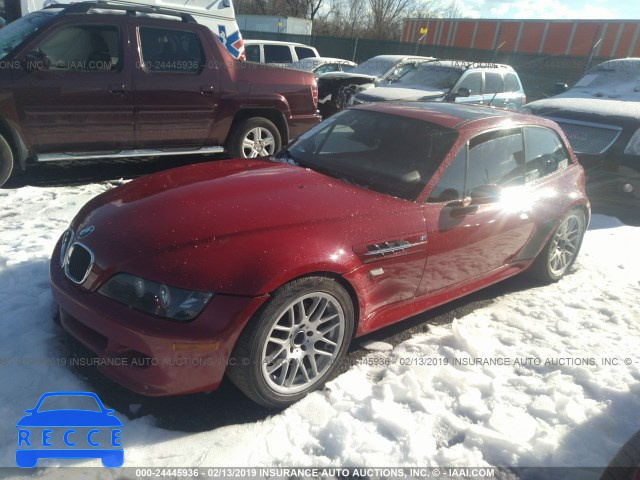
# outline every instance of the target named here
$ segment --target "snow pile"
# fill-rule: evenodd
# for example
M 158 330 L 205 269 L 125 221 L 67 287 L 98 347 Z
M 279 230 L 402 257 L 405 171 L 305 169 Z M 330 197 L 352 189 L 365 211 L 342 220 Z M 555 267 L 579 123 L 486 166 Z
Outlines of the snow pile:
M 579 466 L 604 466 L 624 442 L 640 428 L 640 360 L 637 347 L 640 337 L 640 257 L 635 246 L 640 244 L 640 228 L 622 226 L 617 220 L 596 215 L 585 239 L 576 272 L 556 284 L 513 292 L 449 325 L 431 328 L 392 349 L 384 342 L 363 342 L 372 355 L 388 365 L 358 365 L 328 384 L 326 389 L 311 395 L 281 413 L 260 422 L 228 426 L 201 433 L 182 433 L 159 428 L 151 415 L 131 420 L 126 417 L 139 410 L 140 404 L 131 404 L 129 411 L 115 412 L 123 422 L 122 434 L 126 466 Z M 90 389 L 72 370 L 60 366 L 17 362 L 22 358 L 52 358 L 61 356 L 61 332 L 50 319 L 54 310 L 48 284 L 48 258 L 56 240 L 80 206 L 92 196 L 111 187 L 109 183 L 70 188 L 28 188 L 0 192 L 3 209 L 0 219 L 0 314 L 4 322 L 0 334 L 0 416 L 6 420 L 0 425 L 0 466 L 13 466 L 17 435 L 15 423 L 45 391 Z M 118 470 L 93 469 L 90 476 L 118 477 Z M 39 464 L 68 465 L 70 461 L 50 461 Z M 96 459 L 76 464 L 99 466 Z M 57 475 L 53 469 L 42 475 Z

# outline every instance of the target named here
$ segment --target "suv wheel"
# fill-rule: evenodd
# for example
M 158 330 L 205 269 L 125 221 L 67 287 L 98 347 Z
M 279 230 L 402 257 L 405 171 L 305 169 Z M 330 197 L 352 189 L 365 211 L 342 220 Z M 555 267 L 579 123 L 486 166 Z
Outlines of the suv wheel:
M 238 338 L 229 362 L 227 373 L 231 381 L 252 400 L 267 407 L 282 407 L 292 404 L 311 392 L 319 388 L 335 374 L 345 354 L 353 332 L 354 322 L 354 310 L 350 296 L 343 287 L 333 280 L 325 277 L 304 277 L 286 284 L 277 290 L 267 304 L 256 315 Z
M 10 146 L 3 136 L 0 135 L 0 187 L 10 178 L 14 168 L 14 158 L 12 150 Z
M 270 121 L 265 118 L 257 117 L 240 122 L 233 129 L 229 137 L 228 150 L 232 157 L 253 158 L 272 155 L 280 149 L 281 145 L 281 136 L 276 126 Z

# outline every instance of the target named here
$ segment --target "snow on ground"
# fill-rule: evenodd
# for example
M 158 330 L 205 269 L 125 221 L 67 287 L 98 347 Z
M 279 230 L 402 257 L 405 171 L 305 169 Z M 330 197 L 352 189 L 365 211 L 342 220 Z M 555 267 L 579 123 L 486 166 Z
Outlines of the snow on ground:
M 508 294 L 447 326 L 434 327 L 391 349 L 385 342 L 369 342 L 370 356 L 382 358 L 389 366 L 359 365 L 285 411 L 261 422 L 228 426 L 196 434 L 160 429 L 151 415 L 128 421 L 124 411 L 115 413 L 124 423 L 125 466 L 284 466 L 604 466 L 627 439 L 640 428 L 640 357 L 637 349 L 640 338 L 640 254 L 640 228 L 627 227 L 611 217 L 595 216 L 586 236 L 576 272 L 556 284 Z M 90 389 L 68 368 L 18 360 L 59 357 L 59 330 L 51 320 L 54 309 L 48 285 L 48 258 L 59 235 L 84 202 L 113 185 L 108 183 L 74 187 L 42 188 L 26 187 L 15 190 L 0 190 L 0 314 L 0 466 L 13 466 L 17 435 L 15 423 L 45 391 Z M 117 470 L 94 469 L 86 476 L 117 477 Z M 69 465 L 68 461 L 49 461 L 48 465 Z M 95 459 L 77 465 L 100 465 Z M 39 473 L 56 476 L 55 469 Z M 615 364 L 605 365 L 602 361 L 613 358 Z M 129 406 L 134 412 L 140 405 Z

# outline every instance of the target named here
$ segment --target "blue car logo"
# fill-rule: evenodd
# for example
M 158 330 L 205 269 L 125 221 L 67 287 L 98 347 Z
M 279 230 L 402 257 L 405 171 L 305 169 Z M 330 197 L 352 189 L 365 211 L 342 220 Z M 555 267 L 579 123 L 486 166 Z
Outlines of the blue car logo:
M 64 391 L 44 393 L 34 408 L 25 410 L 26 415 L 17 422 L 18 434 L 18 447 L 16 451 L 16 466 L 24 468 L 35 467 L 40 458 L 59 459 L 81 459 L 100 458 L 104 467 L 121 467 L 124 462 L 124 453 L 121 443 L 121 422 L 114 414 L 114 410 L 106 409 L 96 394 L 91 392 Z M 67 408 L 69 403 L 83 408 Z

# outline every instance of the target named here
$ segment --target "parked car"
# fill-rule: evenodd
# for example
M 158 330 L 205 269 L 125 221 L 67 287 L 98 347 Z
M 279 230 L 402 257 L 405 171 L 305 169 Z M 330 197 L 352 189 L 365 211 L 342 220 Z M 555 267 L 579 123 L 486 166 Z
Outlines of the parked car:
M 389 103 L 348 108 L 306 132 L 271 159 L 235 159 L 188 166 L 140 178 L 98 196 L 83 207 L 55 247 L 50 266 L 53 296 L 60 307 L 61 326 L 100 356 L 131 358 L 144 367 L 106 363 L 99 368 L 110 378 L 144 395 L 168 395 L 217 389 L 225 373 L 248 397 L 266 406 L 287 406 L 321 385 L 336 372 L 351 340 L 526 270 L 543 281 L 554 282 L 567 273 L 575 260 L 591 214 L 584 188 L 584 174 L 558 125 L 545 119 L 496 109 L 447 103 L 413 104 Z
M 636 207 L 640 206 L 640 58 L 627 58 L 607 61 L 597 66 L 584 75 L 571 89 L 554 97 L 529 103 L 527 109 L 537 115 L 553 119 L 560 124 L 587 173 L 587 189 L 590 196 L 609 203 Z M 557 85 L 556 89 L 566 89 L 566 85 Z
M 357 64 L 348 60 L 329 57 L 309 57 L 290 64 L 289 67 L 312 72 L 316 78 L 323 74 L 331 72 L 348 72 L 358 65 Z
M 244 55 L 243 40 L 236 20 L 234 7 L 232 2 L 228 0 L 191 0 L 187 2 L 180 0 L 135 0 L 131 2 L 127 0 L 111 0 L 111 3 L 126 4 L 132 3 L 151 7 L 177 10 L 189 14 L 198 22 L 208 27 L 218 38 L 235 58 L 242 59 Z M 74 0 L 12 0 L 6 2 L 9 19 L 11 21 L 50 6 L 64 6 L 74 2 Z
M 285 66 L 294 62 L 307 58 L 320 56 L 317 50 L 313 47 L 299 43 L 267 40 L 248 40 L 244 41 L 246 56 L 246 60 L 250 62 L 263 63 Z
M 421 62 L 434 60 L 433 56 L 429 57 L 398 55 L 379 55 L 371 58 L 363 62 L 356 67 L 347 72 L 339 72 L 325 73 L 318 78 L 319 100 L 319 109 L 323 119 L 350 104 L 350 97 L 358 91 L 373 87 L 377 84 L 383 84 L 389 80 L 398 77 Z
M 233 58 L 221 43 L 212 39 L 210 29 L 196 23 L 189 14 L 141 6 L 83 2 L 60 8 L 48 8 L 19 19 L 0 30 L 1 60 L 8 68 L 0 69 L 0 185 L 6 182 L 14 169 L 24 169 L 28 163 L 95 158 L 173 155 L 229 151 L 232 156 L 247 157 L 274 154 L 281 145 L 319 122 L 316 81 L 311 73 L 240 62 Z M 128 11 L 133 15 L 121 15 L 113 11 Z
M 359 93 L 352 97 L 352 104 L 369 103 L 383 101 L 449 101 L 489 105 L 497 107 L 518 110 L 526 103 L 526 97 L 520 80 L 514 69 L 507 65 L 489 63 L 481 64 L 451 60 L 441 60 L 430 62 L 424 62 L 394 79 L 387 84 L 378 86 Z

